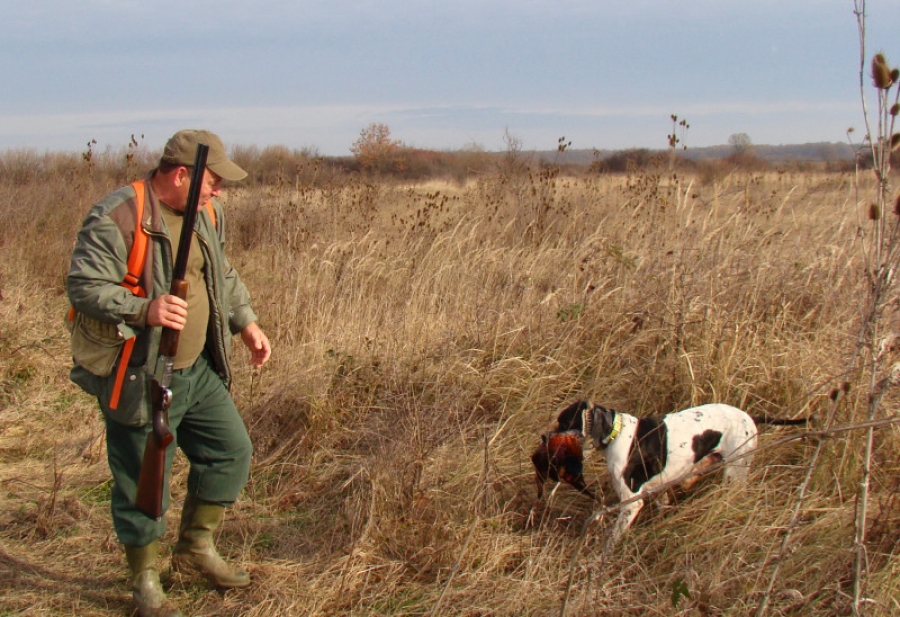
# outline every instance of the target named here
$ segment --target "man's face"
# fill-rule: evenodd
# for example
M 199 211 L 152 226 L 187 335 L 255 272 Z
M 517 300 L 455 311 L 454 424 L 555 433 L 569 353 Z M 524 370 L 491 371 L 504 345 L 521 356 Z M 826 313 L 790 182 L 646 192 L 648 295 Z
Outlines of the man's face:
M 222 188 L 222 178 L 221 178 L 213 172 L 206 168 L 204 175 L 200 196 L 200 204 L 204 203 L 212 197 L 217 197 L 221 194 Z
M 222 180 L 219 176 L 207 169 L 206 169 L 203 176 L 199 199 L 199 203 L 203 204 L 212 197 L 218 197 L 222 191 Z M 192 171 L 187 167 L 183 167 L 178 169 L 179 179 L 179 204 L 170 204 L 170 206 L 179 211 L 184 211 L 186 207 L 190 188 Z

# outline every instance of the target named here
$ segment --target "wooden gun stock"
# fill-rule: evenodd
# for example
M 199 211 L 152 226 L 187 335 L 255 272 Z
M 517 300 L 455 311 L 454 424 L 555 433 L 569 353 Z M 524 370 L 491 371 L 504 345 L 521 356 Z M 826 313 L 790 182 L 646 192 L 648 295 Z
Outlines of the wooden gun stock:
M 143 456 L 135 500 L 135 507 L 146 515 L 157 520 L 162 516 L 166 476 L 166 450 L 175 438 L 168 427 L 168 415 L 172 394 L 169 388 L 174 361 L 177 351 L 180 331 L 165 327 L 162 331 L 157 355 L 163 362 L 162 376 L 158 379 L 154 375 L 151 380 L 152 431 L 148 435 Z M 169 293 L 187 300 L 188 283 L 185 279 L 188 259 L 208 153 L 208 145 L 198 144 L 185 210 L 178 248 L 173 267 L 173 279 Z
M 152 429 L 146 441 L 138 483 L 135 504 L 140 511 L 150 517 L 158 520 L 162 515 L 163 496 L 165 485 L 166 452 L 174 437 L 167 425 L 166 420 L 172 393 L 154 378 L 151 381 L 151 401 L 153 410 Z

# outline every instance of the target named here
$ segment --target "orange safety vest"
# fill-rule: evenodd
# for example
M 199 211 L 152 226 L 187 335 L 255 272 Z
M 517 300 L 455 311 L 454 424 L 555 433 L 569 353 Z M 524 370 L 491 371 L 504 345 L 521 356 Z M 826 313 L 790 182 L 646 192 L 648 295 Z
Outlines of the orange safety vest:
M 139 180 L 131 184 L 136 193 L 135 204 L 135 233 L 127 264 L 127 272 L 121 285 L 139 297 L 147 298 L 147 292 L 140 285 L 140 278 L 145 265 L 149 236 L 141 224 L 143 218 L 145 193 L 145 180 Z M 111 394 L 109 405 L 110 409 L 117 409 L 122 387 L 132 351 L 137 337 L 126 339 L 124 344 Z M 216 214 L 211 200 L 207 200 L 204 205 L 215 227 L 216 224 Z M 69 322 L 74 319 L 75 308 L 70 307 L 69 314 Z

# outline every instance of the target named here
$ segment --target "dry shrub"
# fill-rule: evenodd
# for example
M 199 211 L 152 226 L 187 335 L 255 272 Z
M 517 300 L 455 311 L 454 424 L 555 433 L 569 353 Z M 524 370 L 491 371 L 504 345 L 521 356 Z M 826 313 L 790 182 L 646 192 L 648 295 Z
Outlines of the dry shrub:
M 558 612 L 572 557 L 592 503 L 562 486 L 537 509 L 529 453 L 561 405 L 577 397 L 590 397 L 639 416 L 715 401 L 736 404 L 755 414 L 790 417 L 821 413 L 831 404 L 830 391 L 856 376 L 845 374 L 844 360 L 854 344 L 864 283 L 855 241 L 857 214 L 847 204 L 847 176 L 736 172 L 711 181 L 657 174 L 568 177 L 550 168 L 526 168 L 517 175 L 504 169 L 464 185 L 445 183 L 407 186 L 340 174 L 235 188 L 226 197 L 229 255 L 250 288 L 275 352 L 270 365 L 255 373 L 246 366 L 247 353 L 236 344 L 236 396 L 256 446 L 251 482 L 221 532 L 222 551 L 251 568 L 256 584 L 245 592 L 217 595 L 176 576 L 166 582 L 173 599 L 196 613 L 227 615 L 544 615 Z M 115 615 L 125 609 L 124 564 L 115 548 L 102 491 L 108 473 L 94 443 L 102 430 L 90 401 L 66 382 L 67 344 L 61 320 L 66 298 L 29 287 L 24 272 L 58 283 L 76 227 L 88 204 L 107 188 L 81 173 L 83 202 L 49 233 L 37 224 L 59 209 L 48 188 L 27 179 L 1 207 L 21 227 L 18 233 L 3 232 L 0 316 L 0 459 L 3 463 L 4 545 L 23 562 L 1 561 L 3 569 L 27 572 L 0 588 L 10 607 Z M 745 615 L 759 603 L 810 458 L 811 440 L 764 448 L 786 434 L 786 429 L 766 429 L 750 484 L 738 490 L 711 481 L 660 513 L 649 507 L 608 563 L 598 564 L 609 519 L 591 526 L 575 572 L 568 614 L 674 614 Z M 770 610 L 827 616 L 843 609 L 852 574 L 853 511 L 859 473 L 859 435 L 851 432 L 826 442 Z M 889 428 L 879 435 L 868 595 L 887 614 L 897 593 L 897 434 Z M 838 410 L 841 423 L 865 417 L 862 388 L 852 388 Z M 81 519 L 57 504 L 50 519 L 46 494 L 87 504 Z M 600 455 L 587 477 L 608 498 Z M 37 239 L 48 249 L 44 265 L 27 265 Z M 91 581 L 73 580 L 69 562 L 94 575 Z M 61 417 L 68 417 L 67 432 L 55 430 Z M 55 451 L 60 483 L 51 471 Z

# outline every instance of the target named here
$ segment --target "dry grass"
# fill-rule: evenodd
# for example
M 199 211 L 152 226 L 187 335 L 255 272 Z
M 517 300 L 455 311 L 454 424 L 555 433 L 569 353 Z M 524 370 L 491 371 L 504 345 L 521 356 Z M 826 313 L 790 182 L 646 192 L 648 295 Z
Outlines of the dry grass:
M 174 574 L 165 581 L 173 600 L 197 615 L 557 615 L 581 529 L 593 505 L 563 486 L 527 520 L 535 497 L 528 455 L 561 404 L 587 396 L 640 416 L 718 400 L 775 416 L 823 415 L 841 382 L 852 385 L 836 416 L 841 425 L 866 419 L 864 378 L 850 362 L 866 293 L 858 230 L 865 227 L 849 176 L 800 174 L 732 175 L 709 184 L 650 173 L 626 177 L 574 179 L 537 171 L 491 174 L 467 185 L 401 186 L 335 178 L 322 182 L 235 189 L 228 195 L 230 256 L 251 290 L 276 353 L 263 372 L 251 373 L 241 349 L 234 393 L 256 445 L 251 482 L 220 533 L 221 550 L 253 571 L 254 587 L 222 594 Z M 129 610 L 124 561 L 109 522 L 109 481 L 100 420 L 92 402 L 67 380 L 68 352 L 61 281 L 75 229 L 88 206 L 111 182 L 76 175 L 23 182 L 0 192 L 0 295 L 0 615 L 119 615 Z M 825 442 L 787 555 L 778 554 L 815 443 L 802 441 L 760 451 L 750 485 L 734 490 L 709 481 L 668 510 L 647 509 L 608 563 L 598 563 L 609 519 L 590 526 L 576 568 L 567 615 L 753 615 L 778 558 L 782 562 L 767 614 L 835 615 L 848 611 L 854 563 L 854 505 L 860 477 L 861 433 L 850 431 Z M 866 594 L 870 615 L 898 612 L 900 436 L 896 428 L 878 430 Z M 601 455 L 587 473 L 605 494 Z M 173 489 L 181 495 L 185 470 L 181 459 Z M 765 431 L 763 445 L 784 436 L 784 428 Z M 59 203 L 74 181 L 76 203 Z M 889 393 L 883 407 L 892 413 L 897 398 Z

